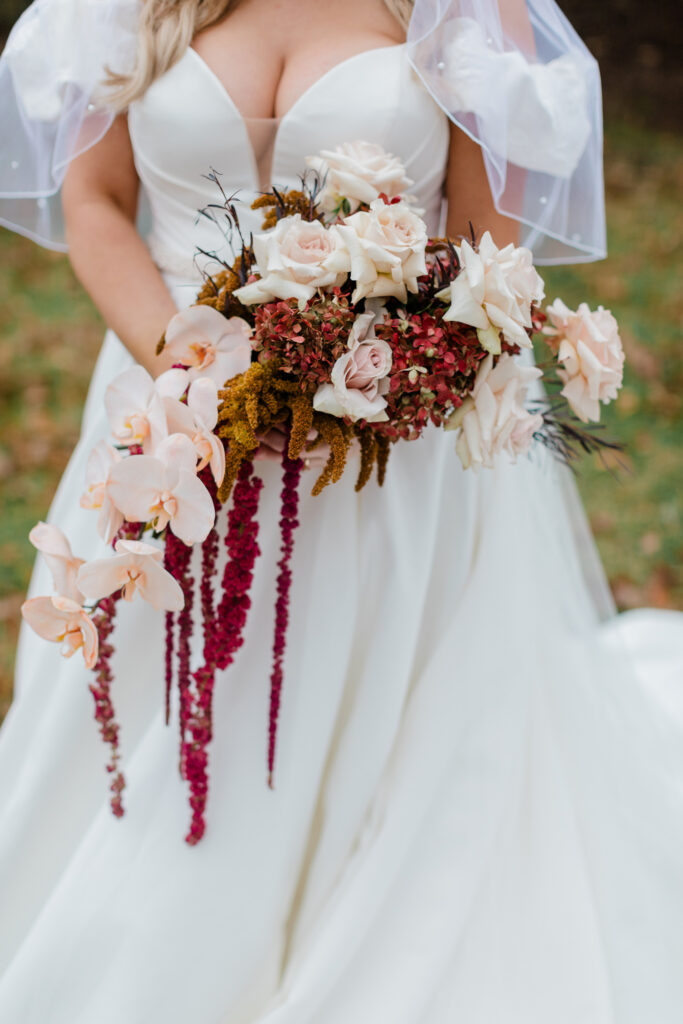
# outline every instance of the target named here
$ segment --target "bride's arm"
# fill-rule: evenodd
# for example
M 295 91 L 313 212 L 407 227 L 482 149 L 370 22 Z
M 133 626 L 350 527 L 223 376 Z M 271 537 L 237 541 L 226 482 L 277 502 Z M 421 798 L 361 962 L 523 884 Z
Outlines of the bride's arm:
M 63 188 L 63 204 L 70 258 L 76 274 L 105 319 L 139 363 L 156 376 L 170 365 L 168 357 L 155 355 L 155 345 L 177 308 L 135 225 L 139 186 L 125 116 L 120 115 L 100 142 L 73 161 L 68 170 Z
M 500 214 L 495 208 L 489 185 L 481 147 L 455 125 L 451 125 L 450 143 L 446 184 L 447 210 L 447 233 L 449 237 L 469 236 L 471 223 L 477 239 L 488 229 L 497 246 L 502 247 L 509 243 L 519 244 L 520 226 L 518 221 Z M 526 55 L 533 54 L 535 49 L 534 36 L 526 0 L 499 0 L 500 17 L 506 36 L 515 42 Z M 525 181 L 525 171 L 509 166 L 506 187 L 506 202 L 521 212 Z
M 447 235 L 452 238 L 470 237 L 470 221 L 477 239 L 488 229 L 497 246 L 502 247 L 511 242 L 519 244 L 519 221 L 500 214 L 495 208 L 489 185 L 481 147 L 460 129 L 452 124 L 446 181 L 447 215 Z

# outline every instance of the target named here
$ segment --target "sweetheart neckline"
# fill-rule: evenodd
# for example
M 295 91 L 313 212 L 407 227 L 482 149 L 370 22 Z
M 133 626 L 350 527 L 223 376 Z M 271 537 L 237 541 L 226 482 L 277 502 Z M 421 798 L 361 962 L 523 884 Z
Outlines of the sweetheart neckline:
M 299 106 L 329 78 L 357 60 L 384 51 L 396 52 L 407 48 L 407 42 L 395 44 L 387 44 L 360 51 L 331 66 L 321 76 L 316 79 L 297 97 L 292 105 L 280 117 L 246 117 L 237 105 L 224 84 L 216 73 L 196 49 L 190 45 L 185 52 L 184 57 L 191 53 L 229 105 L 232 110 L 244 125 L 257 122 L 275 124 L 281 126 L 285 121 L 293 116 Z

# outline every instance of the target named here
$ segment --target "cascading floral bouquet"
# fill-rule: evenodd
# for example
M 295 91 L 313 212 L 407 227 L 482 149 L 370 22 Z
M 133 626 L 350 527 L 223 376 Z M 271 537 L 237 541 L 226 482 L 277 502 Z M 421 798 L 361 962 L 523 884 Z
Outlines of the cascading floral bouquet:
M 155 381 L 139 365 L 126 370 L 108 387 L 105 402 L 114 444 L 101 441 L 89 457 L 83 507 L 99 510 L 98 531 L 115 554 L 85 563 L 73 555 L 68 541 L 55 525 L 38 524 L 29 537 L 51 568 L 57 594 L 25 601 L 22 614 L 39 635 L 60 643 L 65 657 L 80 649 L 94 676 L 91 687 L 101 734 L 109 746 L 113 812 L 123 814 L 118 727 L 111 700 L 111 637 L 118 600 L 138 596 L 166 614 L 166 717 L 169 721 L 173 678 L 178 689 L 181 775 L 189 783 L 192 817 L 186 840 L 194 844 L 204 835 L 215 674 L 229 667 L 242 642 L 258 548 L 258 505 L 263 483 L 254 464 L 264 452 L 277 453 L 282 462 L 281 525 L 268 735 L 268 780 L 272 786 L 301 475 L 308 463 L 319 467 L 312 494 L 340 480 L 352 449 L 358 454 L 357 490 L 367 485 L 375 468 L 381 486 L 392 443 L 419 438 L 428 426 L 456 431 L 456 451 L 465 467 L 491 466 L 503 452 L 513 460 L 540 442 L 566 461 L 610 443 L 582 424 L 599 420 L 599 403 L 614 399 L 622 379 L 623 353 L 615 320 L 607 309 L 571 311 L 559 300 L 542 312 L 544 286 L 528 250 L 509 245 L 499 250 L 488 232 L 477 241 L 428 237 L 426 225 L 405 190 L 411 185 L 400 162 L 375 145 L 358 141 L 311 158 L 299 190 L 270 190 L 252 204 L 264 211 L 263 232 L 246 241 L 240 233 L 237 203 L 230 197 L 203 212 L 222 224 L 235 259 L 207 278 L 195 305 L 174 316 L 161 342 L 176 364 Z M 526 393 L 544 374 L 518 355 L 531 348 L 534 331 L 546 340 L 555 359 L 545 376 L 546 390 L 530 401 Z M 202 623 L 201 664 L 191 671 L 194 601 L 200 604 Z M 217 570 L 221 537 L 227 553 L 219 587 Z M 226 528 L 219 527 L 218 514 L 227 505 Z

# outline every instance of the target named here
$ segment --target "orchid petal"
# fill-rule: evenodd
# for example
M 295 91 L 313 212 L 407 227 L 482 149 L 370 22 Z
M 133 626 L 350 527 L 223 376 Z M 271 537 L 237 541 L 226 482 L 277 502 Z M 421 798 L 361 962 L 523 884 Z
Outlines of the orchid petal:
M 117 553 L 128 553 L 137 557 L 151 558 L 156 561 L 161 561 L 163 558 L 163 551 L 157 546 L 141 541 L 136 541 L 122 538 L 117 541 L 115 549 Z
M 119 375 L 106 389 L 104 403 L 112 432 L 117 439 L 126 444 L 142 443 L 145 452 L 151 452 L 166 434 L 166 424 L 161 396 L 156 392 L 153 379 L 142 366 L 134 365 Z M 138 437 L 131 435 L 131 422 L 134 418 L 145 425 L 145 432 Z
M 120 589 L 128 580 L 128 568 L 131 563 L 130 556 L 123 554 L 93 560 L 84 564 L 79 571 L 78 578 L 79 587 L 89 600 L 99 600 L 110 595 Z
M 110 544 L 120 529 L 125 520 L 123 513 L 119 510 L 109 494 L 106 493 L 100 509 L 97 525 L 98 532 L 106 544 Z
M 154 456 L 136 455 L 121 461 L 111 469 L 109 483 L 109 492 L 112 500 L 130 522 L 146 522 L 159 494 L 166 488 L 166 470 L 164 464 Z
M 177 503 L 177 513 L 171 518 L 170 526 L 174 534 L 185 543 L 189 545 L 201 542 L 206 538 L 215 522 L 215 511 L 212 499 L 207 489 L 193 472 L 182 469 L 179 472 L 179 479 L 173 493 Z
M 44 639 L 54 642 L 60 641 L 65 631 L 65 625 L 70 615 L 75 616 L 81 611 L 81 605 L 63 597 L 63 608 L 57 608 L 50 596 L 42 596 L 30 599 L 24 602 L 21 609 L 24 618 L 35 632 Z
M 181 433 L 191 437 L 195 431 L 195 424 L 193 415 L 186 404 L 171 397 L 164 397 L 164 404 L 168 428 L 171 436 L 177 433 Z M 158 457 L 158 451 L 154 454 Z
M 174 367 L 161 374 L 156 378 L 155 387 L 158 394 L 163 398 L 169 398 L 180 399 L 184 394 L 188 387 L 190 381 L 190 377 L 187 370 L 178 367 Z
M 141 366 L 136 364 L 121 372 L 108 386 L 105 393 L 105 405 L 108 409 L 110 404 L 117 408 L 119 403 L 143 406 L 147 404 L 154 390 L 154 382 L 152 376 Z
M 30 627 L 40 636 L 53 642 L 73 641 L 73 634 L 80 634 L 80 639 L 78 643 L 67 642 L 62 651 L 64 656 L 69 657 L 78 649 L 82 647 L 86 668 L 92 668 L 96 664 L 98 649 L 98 632 L 92 620 L 79 604 L 64 596 L 56 595 L 52 597 L 39 597 L 28 600 L 22 605 L 22 615 Z
M 168 432 L 163 401 L 162 396 L 155 392 L 152 397 L 148 409 L 148 419 L 150 430 L 148 437 L 143 440 L 143 451 L 147 454 L 155 454 L 159 445 L 166 436 Z
M 144 579 L 139 585 L 139 591 L 142 598 L 157 610 L 180 611 L 184 605 L 184 597 L 182 589 L 175 578 L 155 560 L 148 558 L 144 566 Z
M 167 350 L 186 366 L 199 367 L 202 361 L 201 350 L 209 346 L 216 348 L 229 337 L 237 335 L 247 339 L 251 333 L 249 325 L 240 318 L 235 317 L 227 319 L 212 307 L 205 305 L 198 305 L 182 310 L 173 317 L 168 326 L 165 337 Z
M 211 454 L 209 462 L 210 468 L 216 484 L 219 488 L 225 475 L 226 465 L 226 454 L 224 446 L 220 439 L 213 434 L 209 434 L 208 439 L 211 449 Z
M 218 388 L 215 381 L 211 377 L 204 376 L 193 381 L 188 392 L 187 406 L 194 418 L 210 431 L 216 426 L 218 414 Z
M 58 592 L 75 601 L 80 601 L 81 595 L 76 583 L 76 576 L 83 559 L 74 557 L 68 539 L 58 527 L 40 521 L 29 533 L 29 540 L 43 556 L 52 576 L 54 587 Z
M 159 446 L 155 454 L 156 459 L 162 463 L 166 469 L 167 484 L 171 476 L 176 480 L 178 471 L 185 470 L 194 473 L 196 465 L 196 451 L 191 439 L 183 433 L 178 432 L 169 435 Z
M 121 455 L 110 445 L 105 441 L 99 441 L 91 451 L 86 464 L 86 482 L 89 487 L 105 484 L 107 480 L 111 467 L 115 463 L 121 461 Z

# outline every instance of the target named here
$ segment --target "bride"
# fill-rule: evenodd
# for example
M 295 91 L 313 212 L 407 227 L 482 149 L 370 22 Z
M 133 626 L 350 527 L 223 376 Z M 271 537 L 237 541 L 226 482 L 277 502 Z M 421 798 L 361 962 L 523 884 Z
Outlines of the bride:
M 163 723 L 163 617 L 136 603 L 123 609 L 117 627 L 116 698 L 128 784 L 126 817 L 111 817 L 85 668 L 23 631 L 18 657 L 16 698 L 0 737 L 0 1019 L 6 1024 L 657 1024 L 677 1024 L 683 1017 L 683 627 L 676 613 L 638 612 L 616 617 L 568 471 L 541 454 L 477 474 L 460 470 L 450 435 L 434 431 L 396 450 L 385 487 L 353 491 L 353 474 L 318 498 L 302 497 L 275 790 L 265 785 L 269 650 L 277 555 L 279 467 L 263 460 L 262 557 L 244 647 L 217 685 L 207 834 L 195 848 L 183 843 L 187 795 L 177 772 L 176 731 Z M 129 0 L 37 0 L 12 33 L 1 64 L 0 219 L 44 244 L 64 249 L 109 326 L 84 413 L 83 432 L 49 514 L 85 559 L 104 554 L 91 514 L 78 508 L 88 454 L 109 433 L 102 401 L 108 383 L 135 360 L 157 376 L 167 365 L 154 346 L 173 313 L 192 302 L 201 281 L 192 253 L 218 247 L 212 226 L 196 213 L 216 198 L 208 168 L 218 169 L 227 192 L 239 191 L 245 231 L 261 227 L 248 205 L 265 180 L 294 187 L 307 155 L 358 139 L 373 141 L 403 160 L 431 234 L 491 230 L 498 244 L 522 241 L 543 263 L 598 258 L 604 250 L 599 83 L 594 63 L 551 0 L 436 3 L 420 0 L 171 0 Z M 38 563 L 31 593 L 50 593 L 49 572 Z

